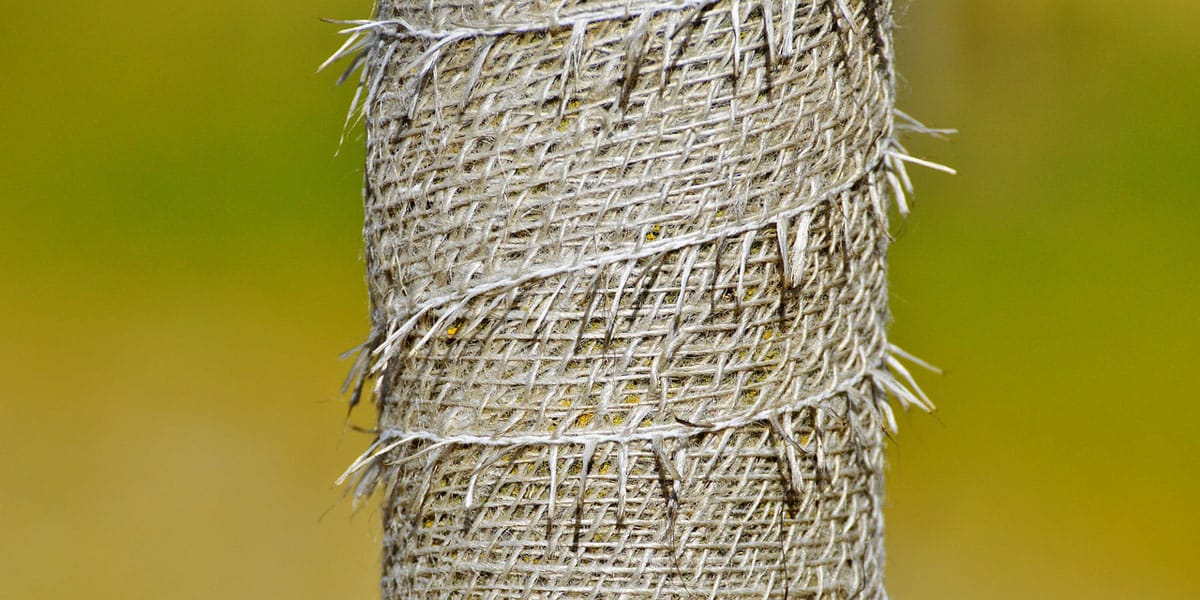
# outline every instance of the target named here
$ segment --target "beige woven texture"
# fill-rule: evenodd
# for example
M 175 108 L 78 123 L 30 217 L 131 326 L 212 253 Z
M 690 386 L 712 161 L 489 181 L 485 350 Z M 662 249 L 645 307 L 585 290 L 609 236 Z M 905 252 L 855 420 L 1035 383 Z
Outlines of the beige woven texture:
M 363 354 L 361 382 L 373 380 L 379 415 L 379 438 L 350 470 L 361 494 L 383 489 L 383 593 L 386 598 L 884 598 L 882 506 L 885 434 L 895 424 L 889 402 L 929 407 L 887 340 L 887 209 L 896 202 L 903 213 L 907 155 L 895 142 L 891 9 L 889 1 L 382 0 L 372 20 L 345 23 L 351 38 L 339 54 L 361 60 L 367 142 L 365 239 L 374 330 Z

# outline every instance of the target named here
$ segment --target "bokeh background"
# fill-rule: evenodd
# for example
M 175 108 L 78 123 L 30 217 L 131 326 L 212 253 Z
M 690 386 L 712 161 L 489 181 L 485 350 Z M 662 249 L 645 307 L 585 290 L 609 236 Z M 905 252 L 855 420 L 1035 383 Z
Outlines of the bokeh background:
M 361 133 L 338 145 L 351 88 L 332 86 L 336 75 L 313 70 L 341 41 L 319 17 L 356 18 L 369 13 L 369 0 L 156 2 L 133 0 L 117 3 L 8 2 L 0 31 L 0 598 L 376 598 L 378 526 L 372 505 L 354 510 L 332 481 L 369 439 L 349 428 L 338 387 L 349 365 L 337 355 L 360 342 L 367 325 L 360 247 Z M 957 177 L 916 169 L 916 213 L 894 227 L 894 340 L 946 370 L 919 378 L 941 408 L 936 416 L 908 415 L 891 453 L 888 505 L 889 588 L 896 599 L 1200 598 L 1200 402 L 1196 385 L 1200 355 L 1200 4 L 1192 0 L 915 0 L 900 7 L 898 41 L 902 108 L 930 125 L 960 129 L 949 141 L 912 137 L 910 151 L 960 169 Z M 370 423 L 364 410 L 350 422 Z

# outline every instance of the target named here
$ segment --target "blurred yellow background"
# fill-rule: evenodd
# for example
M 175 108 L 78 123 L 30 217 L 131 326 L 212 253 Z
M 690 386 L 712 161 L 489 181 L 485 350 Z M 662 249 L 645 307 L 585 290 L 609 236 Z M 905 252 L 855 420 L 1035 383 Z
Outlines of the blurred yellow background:
M 336 391 L 349 364 L 336 358 L 366 333 L 366 304 L 360 256 L 361 135 L 355 131 L 335 158 L 351 88 L 333 88 L 336 75 L 313 70 L 342 41 L 318 17 L 357 18 L 370 12 L 368 0 L 157 2 L 9 3 L 0 30 L 0 598 L 376 598 L 378 523 L 372 505 L 354 512 L 332 481 L 369 439 L 344 427 L 345 404 Z M 931 125 L 959 128 L 950 141 L 910 138 L 912 153 L 956 166 L 958 177 L 918 170 L 915 216 L 896 226 L 892 279 L 896 342 L 947 370 L 919 377 L 941 411 L 905 418 L 891 456 L 887 505 L 890 590 L 894 598 L 1200 598 L 1200 441 L 1196 376 L 1200 368 L 1200 4 L 1191 0 L 1009 0 L 916 0 L 900 7 L 898 41 L 902 109 Z

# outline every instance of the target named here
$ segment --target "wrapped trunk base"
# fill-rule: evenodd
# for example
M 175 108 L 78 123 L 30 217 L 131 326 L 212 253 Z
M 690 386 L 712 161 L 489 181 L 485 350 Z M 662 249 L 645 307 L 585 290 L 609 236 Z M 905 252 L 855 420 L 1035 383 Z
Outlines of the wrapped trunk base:
M 385 498 L 384 598 L 873 598 L 882 596 L 883 553 L 881 429 L 872 408 L 857 408 L 844 398 L 830 404 L 852 412 L 824 418 L 825 426 L 814 438 L 813 419 L 807 415 L 794 417 L 791 431 L 760 423 L 663 443 L 661 456 L 651 444 L 563 446 L 555 452 L 536 446 L 513 449 L 497 457 L 470 445 L 446 449 L 432 468 L 425 460 L 401 471 Z M 789 446 L 803 440 L 825 445 L 823 457 Z M 628 462 L 623 482 L 620 473 L 622 461 Z M 548 467 L 557 460 L 556 474 Z
M 345 54 L 362 52 L 368 150 L 365 235 L 374 329 L 364 354 L 364 377 L 375 378 L 380 437 L 353 467 L 361 493 L 383 488 L 384 598 L 882 598 L 884 430 L 894 425 L 887 397 L 925 407 L 887 342 L 887 206 L 903 197 L 903 155 L 894 141 L 890 1 L 382 0 L 373 20 L 353 23 Z

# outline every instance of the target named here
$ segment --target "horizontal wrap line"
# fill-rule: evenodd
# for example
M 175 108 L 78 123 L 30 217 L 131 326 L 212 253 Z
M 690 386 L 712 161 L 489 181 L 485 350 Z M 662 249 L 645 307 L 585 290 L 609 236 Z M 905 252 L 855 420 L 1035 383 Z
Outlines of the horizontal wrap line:
M 902 403 L 907 404 L 898 390 L 905 390 L 905 386 L 885 368 L 860 369 L 855 375 L 824 391 L 805 397 L 799 401 L 704 424 L 679 422 L 675 425 L 662 425 L 625 431 L 602 431 L 579 433 L 535 435 L 495 436 L 472 434 L 447 435 L 429 431 L 387 428 L 381 431 L 376 440 L 337 480 L 339 485 L 374 460 L 400 446 L 415 441 L 431 442 L 432 446 L 422 449 L 422 453 L 440 447 L 453 445 L 503 447 L 512 448 L 527 446 L 550 446 L 559 447 L 568 445 L 595 446 L 601 444 L 657 443 L 669 439 L 677 439 L 742 427 L 758 422 L 770 421 L 782 415 L 817 406 L 822 402 L 839 395 L 852 393 L 857 386 L 867 379 L 873 381 L 880 390 L 901 396 Z
M 434 310 L 452 304 L 450 309 L 441 314 L 429 331 L 408 350 L 410 356 L 426 344 L 438 329 L 471 301 L 486 294 L 507 291 L 529 282 L 632 260 L 638 260 L 716 241 L 773 226 L 782 220 L 792 218 L 824 201 L 850 190 L 865 178 L 875 173 L 890 159 L 899 160 L 900 153 L 893 149 L 894 141 L 885 134 L 876 143 L 876 149 L 865 168 L 843 183 L 823 191 L 807 201 L 776 211 L 758 220 L 731 224 L 708 231 L 701 231 L 645 244 L 637 248 L 629 248 L 604 253 L 565 265 L 551 265 L 477 284 L 465 290 L 445 292 L 422 302 L 403 322 L 401 326 L 392 330 L 378 347 L 374 348 L 371 353 L 379 357 L 369 371 L 376 373 L 384 371 L 394 354 L 396 345 L 410 333 L 421 319 Z
M 332 22 L 351 26 L 339 31 L 343 34 L 354 34 L 370 31 L 378 35 L 405 38 L 416 38 L 438 40 L 458 40 L 476 37 L 545 32 L 581 27 L 605 21 L 627 20 L 667 12 L 679 12 L 691 9 L 697 9 L 716 4 L 720 0 L 681 0 L 674 2 L 647 2 L 639 4 L 627 2 L 613 2 L 608 5 L 569 12 L 563 15 L 558 9 L 547 13 L 521 16 L 526 22 L 501 22 L 484 25 L 456 25 L 450 28 L 438 29 L 417 26 L 404 19 L 397 18 L 378 20 L 345 20 Z

